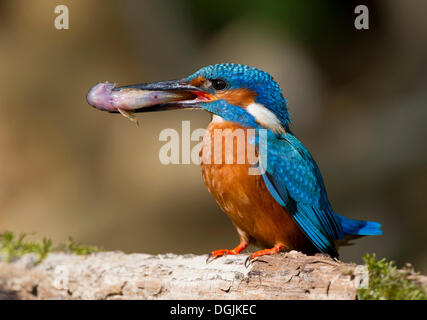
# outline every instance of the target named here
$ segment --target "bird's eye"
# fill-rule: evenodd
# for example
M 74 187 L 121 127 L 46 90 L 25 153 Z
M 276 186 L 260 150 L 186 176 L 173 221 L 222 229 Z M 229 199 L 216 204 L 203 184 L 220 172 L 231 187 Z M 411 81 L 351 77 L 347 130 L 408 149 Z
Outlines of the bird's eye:
M 222 90 L 226 88 L 227 87 L 227 83 L 222 79 L 212 79 L 210 80 L 212 87 L 216 90 Z

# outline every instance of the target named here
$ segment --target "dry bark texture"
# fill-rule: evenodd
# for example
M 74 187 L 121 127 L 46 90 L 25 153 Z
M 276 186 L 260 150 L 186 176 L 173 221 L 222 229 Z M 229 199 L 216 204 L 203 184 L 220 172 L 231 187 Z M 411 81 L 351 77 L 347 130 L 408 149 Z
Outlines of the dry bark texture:
M 293 251 L 270 257 L 263 257 L 248 268 L 243 265 L 247 255 L 229 256 L 216 260 L 209 264 L 205 264 L 206 256 L 168 254 L 164 255 L 126 254 L 119 252 L 105 252 L 82 256 L 67 254 L 51 254 L 41 263 L 36 265 L 31 254 L 11 263 L 0 262 L 0 299 L 355 299 L 358 287 L 367 283 L 366 267 L 343 263 L 321 255 L 309 256 Z

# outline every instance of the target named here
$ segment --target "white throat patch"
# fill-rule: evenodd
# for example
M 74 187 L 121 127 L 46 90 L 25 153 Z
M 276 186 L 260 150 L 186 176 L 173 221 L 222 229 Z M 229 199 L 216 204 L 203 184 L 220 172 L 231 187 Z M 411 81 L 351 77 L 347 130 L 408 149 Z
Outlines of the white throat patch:
M 212 122 L 214 123 L 218 123 L 226 121 L 221 117 L 219 115 L 213 114 L 212 117 Z
M 275 114 L 263 105 L 262 104 L 253 102 L 246 107 L 246 111 L 251 114 L 260 125 L 271 130 L 276 133 L 285 132 L 285 131 L 280 121 Z

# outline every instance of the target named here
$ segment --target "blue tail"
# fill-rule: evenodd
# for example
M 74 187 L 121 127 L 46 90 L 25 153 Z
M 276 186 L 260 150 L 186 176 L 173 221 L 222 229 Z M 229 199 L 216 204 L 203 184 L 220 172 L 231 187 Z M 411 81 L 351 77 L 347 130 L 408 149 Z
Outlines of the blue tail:
M 372 235 L 382 235 L 381 224 L 377 222 L 357 220 L 349 219 L 339 215 L 335 214 L 339 219 L 341 223 L 344 235 L 357 235 L 361 236 Z

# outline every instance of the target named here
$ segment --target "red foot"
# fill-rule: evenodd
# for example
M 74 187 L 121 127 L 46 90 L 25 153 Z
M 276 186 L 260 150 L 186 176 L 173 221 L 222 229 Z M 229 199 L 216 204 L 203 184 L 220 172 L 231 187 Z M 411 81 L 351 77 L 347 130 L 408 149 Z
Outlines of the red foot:
M 238 254 L 245 249 L 248 245 L 249 244 L 241 242 L 240 244 L 233 249 L 232 250 L 224 249 L 216 250 L 211 252 L 208 256 L 206 263 L 209 263 L 216 259 L 225 255 L 236 255 Z
M 282 244 L 277 244 L 273 247 L 274 248 L 261 250 L 254 253 L 246 259 L 245 264 L 246 268 L 247 267 L 253 262 L 255 258 L 266 255 L 272 255 L 278 253 L 284 249 L 286 247 Z

